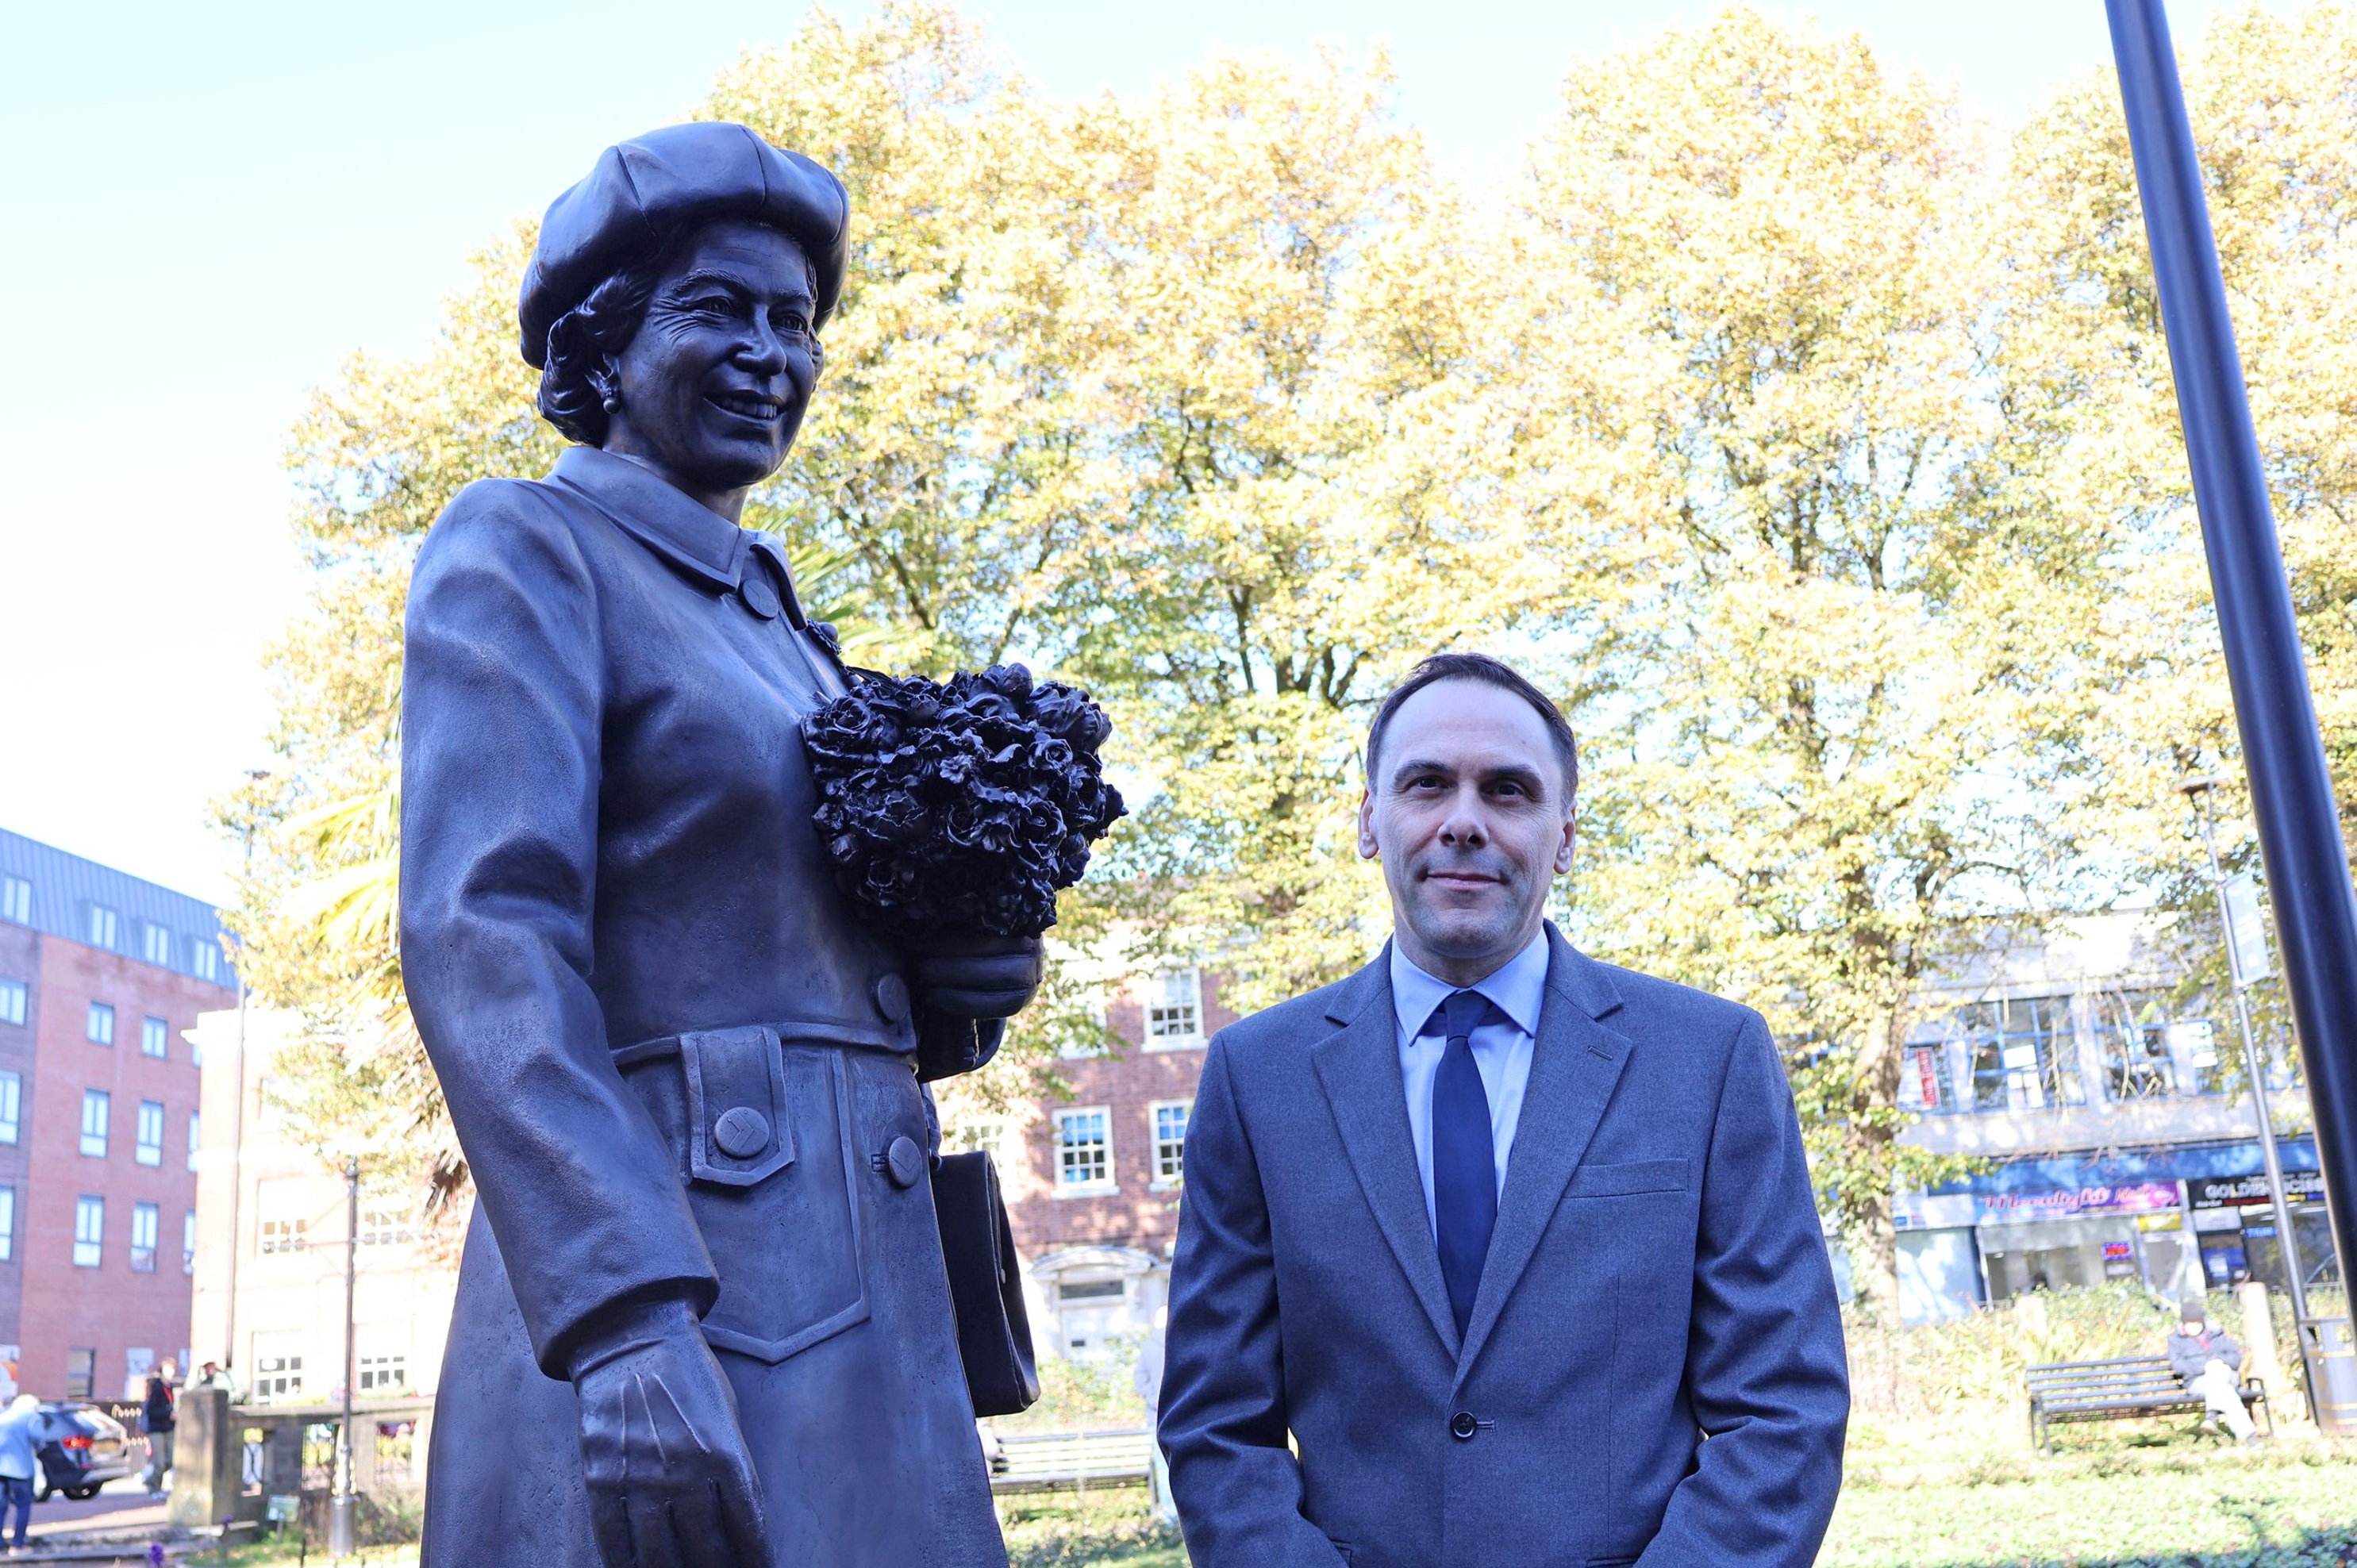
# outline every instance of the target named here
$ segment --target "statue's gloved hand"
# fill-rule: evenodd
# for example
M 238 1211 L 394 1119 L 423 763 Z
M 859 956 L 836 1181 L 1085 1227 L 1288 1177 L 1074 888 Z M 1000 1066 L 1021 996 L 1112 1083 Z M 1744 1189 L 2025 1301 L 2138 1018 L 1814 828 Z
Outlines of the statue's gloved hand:
M 633 1309 L 589 1335 L 569 1361 L 579 1406 L 579 1443 L 595 1538 L 606 1568 L 736 1568 L 770 1562 L 760 1489 L 739 1425 L 734 1392 L 703 1335 L 693 1310 L 683 1303 L 669 1302 Z
M 913 954 L 912 983 L 920 1007 L 935 1016 L 985 1020 L 1010 1017 L 1033 1000 L 1042 978 L 1042 943 L 1039 937 L 1015 938 L 977 933 L 961 936 L 937 936 Z

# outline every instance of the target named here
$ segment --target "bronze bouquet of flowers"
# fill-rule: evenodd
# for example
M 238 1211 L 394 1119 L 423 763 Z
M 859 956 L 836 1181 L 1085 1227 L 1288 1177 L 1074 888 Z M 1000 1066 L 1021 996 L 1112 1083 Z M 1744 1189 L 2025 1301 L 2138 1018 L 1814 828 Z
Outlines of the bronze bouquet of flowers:
M 1111 722 L 1085 693 L 1056 682 L 1036 682 L 1022 664 L 955 674 L 947 682 L 865 674 L 847 693 L 806 718 L 802 730 L 820 796 L 814 820 L 828 847 L 837 886 L 869 924 L 903 940 L 950 930 L 981 930 L 1011 937 L 1036 937 L 1054 923 L 1056 890 L 1078 882 L 1088 864 L 1092 846 L 1126 810 L 1118 790 L 1103 779 L 1099 748 L 1111 731 Z

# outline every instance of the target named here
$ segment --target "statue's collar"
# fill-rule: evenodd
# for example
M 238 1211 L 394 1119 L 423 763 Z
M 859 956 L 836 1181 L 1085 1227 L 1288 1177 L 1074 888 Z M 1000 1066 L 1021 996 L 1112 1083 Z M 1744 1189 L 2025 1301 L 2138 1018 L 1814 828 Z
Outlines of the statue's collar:
M 709 587 L 723 592 L 738 587 L 756 535 L 722 518 L 640 465 L 591 446 L 575 446 L 562 453 L 548 478 L 581 494 L 619 527 L 668 563 Z

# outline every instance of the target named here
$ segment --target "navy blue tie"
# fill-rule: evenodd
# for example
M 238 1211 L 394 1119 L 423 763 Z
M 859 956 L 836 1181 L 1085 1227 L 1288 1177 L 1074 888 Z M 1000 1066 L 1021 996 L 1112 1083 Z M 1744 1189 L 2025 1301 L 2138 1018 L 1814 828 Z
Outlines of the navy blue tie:
M 1478 991 L 1458 990 L 1443 1000 L 1422 1033 L 1445 1032 L 1447 1046 L 1433 1082 L 1431 1101 L 1432 1178 L 1437 1241 L 1444 1281 L 1461 1338 L 1467 1330 L 1496 1219 L 1497 1197 L 1494 1146 L 1490 1103 L 1471 1047 L 1470 1034 L 1486 1017 L 1491 1004 Z

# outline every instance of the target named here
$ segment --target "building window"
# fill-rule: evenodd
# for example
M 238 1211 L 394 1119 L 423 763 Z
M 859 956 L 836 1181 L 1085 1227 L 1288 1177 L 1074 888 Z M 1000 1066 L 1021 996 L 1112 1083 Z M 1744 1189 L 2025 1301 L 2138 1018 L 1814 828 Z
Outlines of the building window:
M 31 925 L 32 886 L 28 880 L 13 875 L 0 876 L 0 918 L 22 925 Z
M 197 1243 L 197 1210 L 192 1207 L 186 1210 L 184 1220 L 183 1241 L 183 1274 L 193 1274 Z
M 111 1004 L 92 1001 L 88 1006 L 86 1020 L 86 1038 L 91 1042 L 111 1047 L 114 1042 L 115 1011 Z
M 276 1098 L 275 1078 L 264 1075 L 257 1077 L 254 1089 L 255 1101 L 253 1126 L 257 1132 L 275 1131 L 280 1122 L 280 1107 Z
M 996 1160 L 1006 1147 L 1007 1123 L 1001 1118 L 979 1118 L 968 1120 L 963 1118 L 953 1126 L 943 1129 L 943 1152 L 952 1154 L 980 1152 L 990 1153 Z
M 2097 1050 L 2106 1098 L 2117 1101 L 2169 1097 L 2176 1092 L 2176 1072 L 2171 1052 L 2167 1001 L 2158 992 L 2102 993 L 2093 999 Z
M 1057 1188 L 1060 1194 L 1111 1190 L 1114 1186 L 1108 1108 L 1099 1107 L 1058 1112 L 1055 1117 L 1057 1134 Z
M 169 1026 L 165 1019 L 150 1015 L 144 1018 L 142 1032 L 142 1054 L 150 1058 L 164 1058 L 168 1057 Z
M 13 1070 L 0 1071 L 0 1144 L 15 1144 L 19 1141 L 22 1081 L 20 1074 Z
M 107 1090 L 85 1090 L 83 1093 L 80 1151 L 84 1155 L 100 1158 L 105 1157 L 108 1144 L 111 1100 Z
M 2043 996 L 1976 1003 L 1959 1010 L 1955 1020 L 1964 1041 L 1975 1110 L 1981 1111 L 2021 1111 L 2084 1104 L 2086 1092 L 2080 1074 L 2077 1039 L 2071 1024 L 2069 997 Z
M 296 1336 L 282 1332 L 256 1332 L 253 1338 L 251 1397 L 257 1402 L 299 1399 L 303 1391 L 303 1359 L 300 1342 Z
M 0 980 L 0 1022 L 22 1026 L 26 1022 L 27 1014 L 28 988 L 25 982 L 15 980 Z
M 407 1205 L 398 1202 L 380 1202 L 362 1205 L 359 1212 L 360 1229 L 358 1240 L 361 1245 L 388 1245 L 404 1243 L 412 1240 Z
M 303 1251 L 307 1245 L 307 1219 L 300 1208 L 302 1195 L 297 1183 L 265 1181 L 258 1184 L 259 1245 L 262 1254 Z
M 151 921 L 143 925 L 143 955 L 149 963 L 169 967 L 171 949 L 171 931 L 167 928 Z
M 16 1210 L 16 1188 L 12 1186 L 0 1186 L 0 1262 L 14 1259 L 14 1225 Z
M 1160 1188 L 1176 1185 L 1181 1180 L 1183 1168 L 1183 1148 L 1192 1101 L 1160 1101 L 1153 1104 L 1150 1112 L 1153 1122 L 1153 1185 Z
M 116 947 L 118 933 L 118 919 L 115 910 L 102 905 L 93 904 L 89 908 L 88 930 L 90 945 L 107 950 L 113 950 Z
M 136 1117 L 135 1149 L 135 1160 L 136 1164 L 160 1167 L 162 1162 L 165 1109 L 161 1102 L 143 1100 L 139 1102 Z
M 76 1211 L 76 1228 L 72 1261 L 75 1267 L 96 1268 L 102 1263 L 105 1202 L 102 1197 L 84 1195 L 78 1198 Z
M 1146 1047 L 1150 1049 L 1171 1049 L 1197 1046 L 1202 1041 L 1200 970 L 1190 968 L 1160 972 L 1148 981 L 1146 1012 Z
M 406 1386 L 406 1366 L 405 1352 L 379 1352 L 357 1357 L 357 1392 L 388 1394 Z
M 134 1206 L 130 1249 L 130 1266 L 133 1272 L 155 1272 L 160 1219 L 158 1205 L 149 1202 L 136 1202 Z
M 221 956 L 218 945 L 210 940 L 200 936 L 191 940 L 192 968 L 199 979 L 219 983 Z
M 74 1348 L 68 1351 L 65 1384 L 65 1395 L 68 1400 L 88 1401 L 92 1396 L 96 1357 L 95 1348 Z
M 194 1172 L 198 1167 L 197 1155 L 199 1147 L 200 1116 L 199 1111 L 191 1110 L 188 1115 L 187 1168 Z

